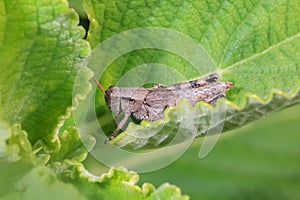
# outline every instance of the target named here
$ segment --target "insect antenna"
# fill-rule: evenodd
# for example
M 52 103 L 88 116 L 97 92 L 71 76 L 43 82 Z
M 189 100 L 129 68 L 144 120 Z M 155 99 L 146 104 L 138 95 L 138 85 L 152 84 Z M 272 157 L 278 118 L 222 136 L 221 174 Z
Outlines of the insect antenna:
M 99 89 L 103 92 L 106 97 L 108 95 L 106 94 L 104 89 L 101 84 L 100 84 L 95 76 L 93 77 L 94 81 Z

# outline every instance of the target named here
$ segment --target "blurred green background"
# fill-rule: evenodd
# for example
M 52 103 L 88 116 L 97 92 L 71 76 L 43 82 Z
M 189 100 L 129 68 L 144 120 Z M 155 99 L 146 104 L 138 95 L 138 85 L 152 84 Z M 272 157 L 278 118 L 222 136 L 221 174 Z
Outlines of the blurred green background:
M 145 174 L 140 174 L 140 182 L 150 182 L 157 186 L 165 182 L 169 182 L 175 184 L 181 188 L 183 193 L 188 195 L 193 199 L 300 199 L 300 106 L 294 106 L 279 112 L 277 112 L 261 120 L 239 129 L 223 134 L 218 142 L 209 155 L 203 159 L 198 160 L 198 154 L 203 138 L 196 139 L 192 147 L 179 159 L 171 165 L 161 170 Z

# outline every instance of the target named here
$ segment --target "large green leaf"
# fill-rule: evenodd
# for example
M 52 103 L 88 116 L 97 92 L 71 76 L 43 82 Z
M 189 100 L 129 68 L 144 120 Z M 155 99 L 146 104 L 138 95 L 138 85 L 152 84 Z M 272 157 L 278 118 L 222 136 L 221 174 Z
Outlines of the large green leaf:
M 193 108 L 188 108 L 192 114 L 187 114 L 191 119 L 198 118 L 194 122 L 200 131 L 192 136 L 198 136 L 210 129 L 208 121 L 211 117 L 211 112 L 218 113 L 226 106 L 227 112 L 223 131 L 227 131 L 243 125 L 260 118 L 276 110 L 284 108 L 290 105 L 299 103 L 300 66 L 300 22 L 299 1 L 295 0 L 289 1 L 256 0 L 250 1 L 159 1 L 114 1 L 88 0 L 83 4 L 91 22 L 88 39 L 93 47 L 120 32 L 137 27 L 163 27 L 178 31 L 189 36 L 202 46 L 216 65 L 216 69 L 211 71 L 220 74 L 222 80 L 231 81 L 236 85 L 227 94 L 228 101 L 220 101 L 216 109 L 201 103 Z M 111 85 L 116 84 L 121 77 L 136 66 L 145 63 L 162 63 L 179 72 L 187 79 L 196 78 L 200 76 L 195 67 L 176 55 L 158 50 L 153 50 L 134 51 L 119 58 L 107 68 L 100 80 L 106 88 Z M 131 124 L 114 142 L 120 146 L 139 148 L 145 145 L 155 147 L 174 138 L 174 129 L 169 129 L 168 127 L 179 127 L 176 113 L 182 110 L 182 105 L 177 108 L 173 108 L 166 112 L 165 119 L 154 123 L 150 127 L 148 122 L 142 122 L 142 126 Z M 107 118 L 107 110 L 102 96 L 98 94 L 100 120 Z M 166 127 L 153 137 L 153 131 L 163 123 Z M 192 134 L 188 134 L 185 138 L 190 138 Z M 212 128 L 217 124 L 210 124 Z M 196 110 L 200 112 L 192 112 Z
M 72 98 L 73 86 L 78 70 L 84 67 L 86 63 L 86 57 L 90 51 L 88 43 L 81 39 L 84 35 L 84 31 L 82 27 L 77 26 L 78 22 L 78 15 L 72 10 L 68 9 L 68 4 L 64 1 L 39 1 L 35 2 L 29 1 L 8 1 L 2 0 L 0 8 L 1 15 L 0 22 L 1 26 L 0 31 L 0 60 L 1 64 L 0 71 L 0 115 L 11 125 L 18 123 L 22 124 L 22 128 L 26 131 L 31 142 L 34 143 L 41 139 L 49 146 L 57 147 L 58 142 L 56 135 L 62 122 L 70 113 L 72 102 Z

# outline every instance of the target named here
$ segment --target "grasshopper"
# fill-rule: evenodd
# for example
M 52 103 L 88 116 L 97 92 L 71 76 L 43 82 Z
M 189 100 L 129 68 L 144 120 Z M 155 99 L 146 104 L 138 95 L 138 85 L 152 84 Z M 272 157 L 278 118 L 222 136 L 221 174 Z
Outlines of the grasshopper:
M 214 105 L 219 98 L 225 97 L 225 93 L 233 86 L 233 82 L 221 82 L 217 81 L 219 75 L 215 74 L 208 75 L 210 76 L 199 79 L 176 84 L 169 86 L 165 86 L 158 84 L 151 88 L 135 87 L 124 87 L 110 86 L 106 91 L 94 76 L 94 80 L 100 90 L 104 93 L 106 104 L 112 112 L 114 116 L 118 116 L 119 114 L 124 113 L 124 116 L 117 125 L 117 127 L 112 134 L 106 141 L 107 142 L 115 138 L 117 134 L 124 126 L 131 115 L 133 115 L 136 119 L 141 120 L 155 121 L 164 117 L 163 113 L 166 108 L 176 106 L 181 98 L 185 98 L 193 107 L 197 102 L 202 101 Z

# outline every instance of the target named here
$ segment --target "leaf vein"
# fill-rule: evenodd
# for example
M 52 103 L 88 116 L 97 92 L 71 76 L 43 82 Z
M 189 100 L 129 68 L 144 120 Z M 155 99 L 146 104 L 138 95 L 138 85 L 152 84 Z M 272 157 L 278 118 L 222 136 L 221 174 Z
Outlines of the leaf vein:
M 273 45 L 261 52 L 253 55 L 245 59 L 235 63 L 222 70 L 219 71 L 224 72 L 228 71 L 233 68 L 246 62 L 254 59 L 265 54 L 274 49 L 293 40 L 294 39 L 298 38 L 300 37 L 300 33 L 297 33 L 297 34 L 285 39 L 274 45 Z

